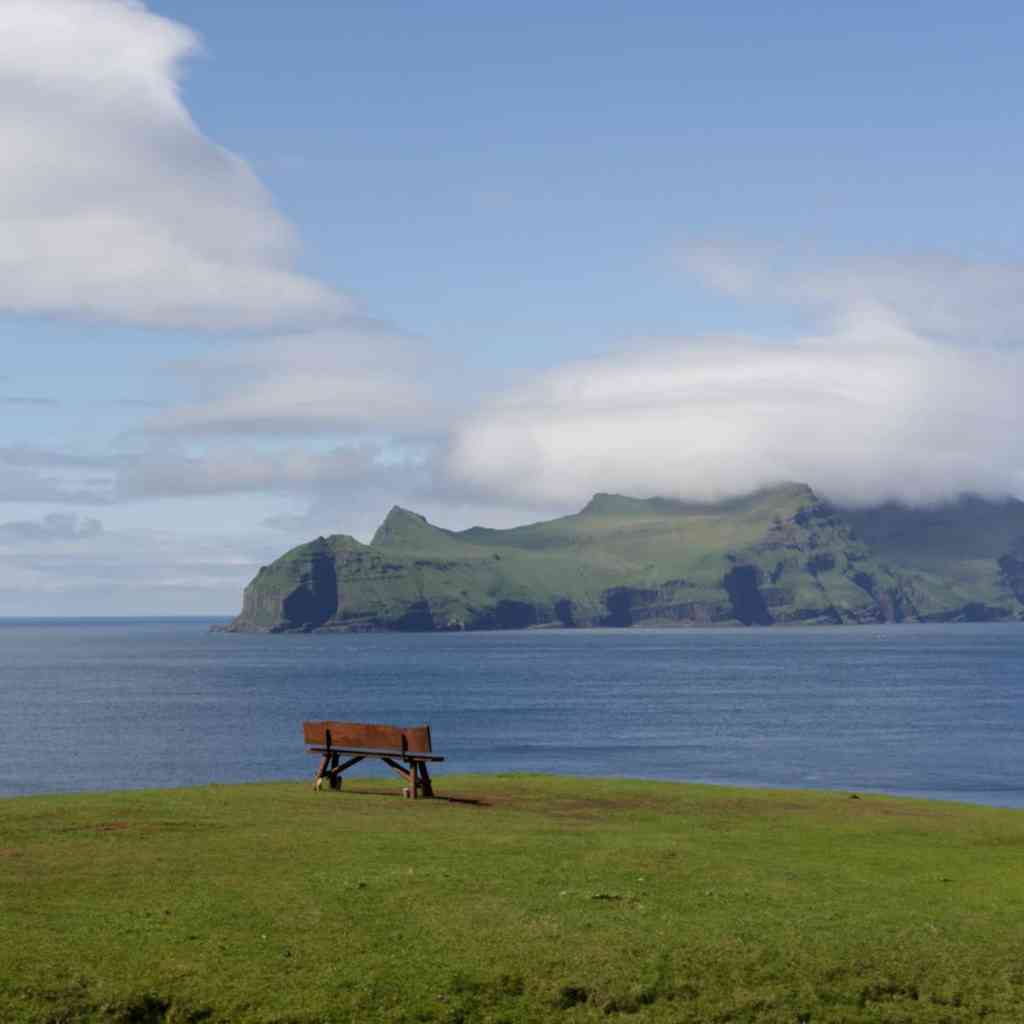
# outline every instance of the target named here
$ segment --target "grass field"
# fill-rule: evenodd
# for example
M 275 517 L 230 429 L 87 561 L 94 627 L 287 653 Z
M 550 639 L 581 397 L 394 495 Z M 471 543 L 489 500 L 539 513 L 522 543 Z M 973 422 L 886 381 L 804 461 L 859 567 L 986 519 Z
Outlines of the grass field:
M 841 793 L 776 792 L 628 781 L 596 781 L 532 776 L 440 777 L 438 801 L 404 801 L 393 783 L 352 780 L 345 792 L 314 794 L 306 782 L 0 800 L 0 1021 L 10 1022 L 388 1021 L 413 1022 L 529 1021 L 906 1022 L 1024 1022 L 1024 813 Z

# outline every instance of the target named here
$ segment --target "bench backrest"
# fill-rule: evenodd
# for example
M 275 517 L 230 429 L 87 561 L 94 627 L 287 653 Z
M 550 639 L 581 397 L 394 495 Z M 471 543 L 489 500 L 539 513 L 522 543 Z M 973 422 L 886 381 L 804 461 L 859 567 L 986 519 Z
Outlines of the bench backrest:
M 309 746 L 363 749 L 382 749 L 415 753 L 428 753 L 432 752 L 430 726 L 405 727 L 380 724 L 328 721 L 303 721 L 304 742 Z

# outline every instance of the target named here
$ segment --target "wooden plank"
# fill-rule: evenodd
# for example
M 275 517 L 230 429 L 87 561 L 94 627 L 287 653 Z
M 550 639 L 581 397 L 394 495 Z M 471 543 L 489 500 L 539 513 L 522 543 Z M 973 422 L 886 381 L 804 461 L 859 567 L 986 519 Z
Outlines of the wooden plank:
M 306 744 L 310 746 L 329 746 L 333 748 L 366 749 L 383 749 L 405 751 L 417 753 L 430 753 L 432 749 L 429 725 L 407 727 L 370 723 L 359 723 L 324 720 L 324 721 L 303 721 L 303 731 Z M 328 745 L 328 732 L 331 740 Z
M 336 773 L 339 775 L 364 759 L 363 755 L 352 757 L 337 767 L 332 769 L 332 773 Z
M 403 727 L 403 733 L 406 739 L 406 750 L 410 753 L 430 753 L 432 749 L 430 728 L 428 725 L 413 727 Z
M 394 759 L 388 756 L 380 756 L 382 761 L 397 772 L 404 777 L 408 777 L 408 769 L 394 760 Z
M 326 720 L 317 722 L 303 722 L 304 737 L 307 744 L 329 746 L 336 748 L 348 747 L 355 748 L 402 749 L 403 743 L 402 730 L 394 726 L 333 721 Z

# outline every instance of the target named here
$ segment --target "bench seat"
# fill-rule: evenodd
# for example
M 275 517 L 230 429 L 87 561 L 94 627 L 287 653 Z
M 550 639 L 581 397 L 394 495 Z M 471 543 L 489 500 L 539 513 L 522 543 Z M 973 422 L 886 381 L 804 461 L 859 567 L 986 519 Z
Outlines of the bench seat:
M 446 760 L 444 756 L 430 753 L 414 753 L 404 752 L 400 749 L 387 748 L 383 749 L 358 748 L 354 747 L 341 747 L 309 746 L 308 753 L 321 753 L 330 752 L 348 754 L 356 754 L 368 757 L 382 757 L 386 756 L 405 759 L 438 762 Z

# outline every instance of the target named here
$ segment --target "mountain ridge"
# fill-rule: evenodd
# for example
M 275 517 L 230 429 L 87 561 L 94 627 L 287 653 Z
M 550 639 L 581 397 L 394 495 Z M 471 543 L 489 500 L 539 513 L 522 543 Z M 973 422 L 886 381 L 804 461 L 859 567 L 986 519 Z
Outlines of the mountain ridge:
M 866 510 L 840 508 L 820 499 L 807 484 L 787 483 L 723 501 L 700 503 L 597 492 L 578 513 L 501 530 L 478 526 L 454 532 L 432 524 L 423 515 L 395 505 L 367 545 L 341 533 L 302 544 L 261 569 L 244 591 L 242 612 L 226 629 L 230 631 L 284 631 L 441 630 L 595 626 L 746 625 L 1015 620 L 1024 618 L 1024 501 L 993 502 L 970 496 L 927 510 L 890 504 Z

